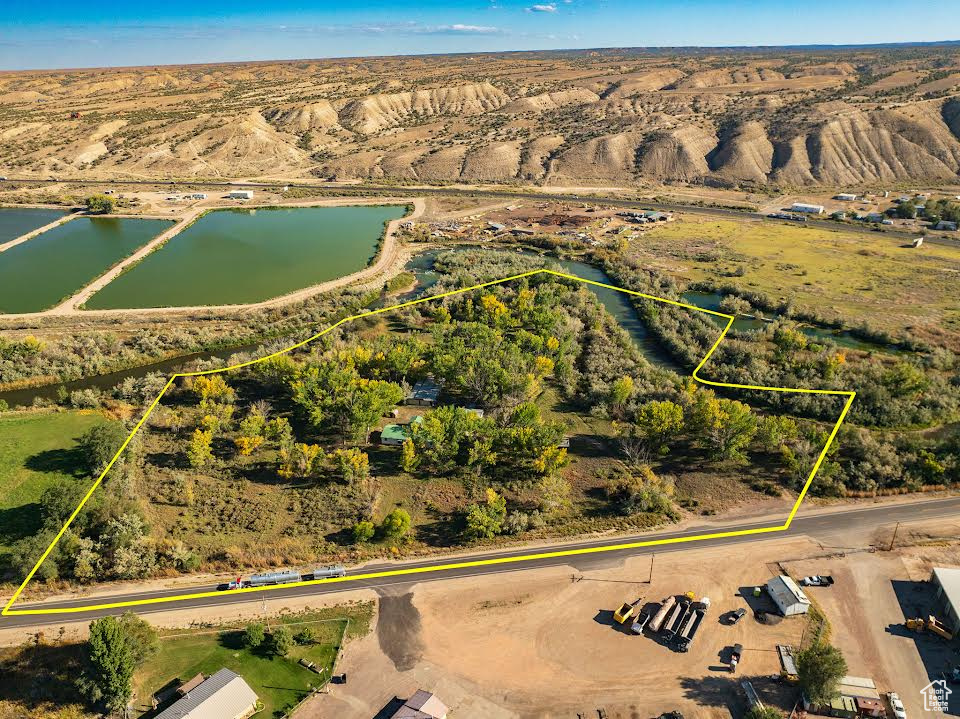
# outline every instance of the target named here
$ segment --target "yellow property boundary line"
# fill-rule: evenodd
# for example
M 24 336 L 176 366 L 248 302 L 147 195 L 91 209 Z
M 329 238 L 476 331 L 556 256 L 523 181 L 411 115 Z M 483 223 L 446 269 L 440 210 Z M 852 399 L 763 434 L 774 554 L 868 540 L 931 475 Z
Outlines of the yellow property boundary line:
M 302 341 L 266 356 L 222 368 L 173 374 L 67 520 L 0 613 L 1 616 L 70 614 L 95 610 L 118 609 L 224 595 L 219 591 L 194 592 L 178 595 L 59 608 L 12 609 L 14 604 L 133 438 L 144 424 L 167 390 L 177 378 L 215 374 L 245 367 L 282 355 L 307 344 L 351 321 L 451 296 L 540 274 L 548 274 L 724 318 L 728 321 L 719 336 L 692 373 L 694 379 L 704 385 L 740 389 L 842 396 L 847 397 L 844 407 L 785 521 L 779 525 L 755 528 L 556 551 L 536 552 L 525 555 L 457 562 L 427 567 L 393 569 L 319 580 L 311 580 L 279 585 L 232 590 L 230 594 L 261 592 L 294 587 L 326 584 L 512 563 L 536 559 L 543 559 L 713 539 L 780 532 L 789 528 L 845 418 L 856 395 L 854 391 L 790 388 L 717 382 L 701 378 L 699 373 L 726 335 L 735 320 L 735 316 L 676 301 L 638 292 L 548 269 L 538 269 L 523 273 L 347 317 Z

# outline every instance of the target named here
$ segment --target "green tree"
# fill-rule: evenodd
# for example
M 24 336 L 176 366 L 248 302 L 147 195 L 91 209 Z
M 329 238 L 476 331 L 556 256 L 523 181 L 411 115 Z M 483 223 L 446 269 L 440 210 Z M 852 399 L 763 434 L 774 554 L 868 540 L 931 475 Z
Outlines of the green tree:
M 402 508 L 396 508 L 384 517 L 381 526 L 385 536 L 391 539 L 401 539 L 407 535 L 411 527 L 411 519 L 409 513 Z
M 633 378 L 627 375 L 618 379 L 611 384 L 609 394 L 609 401 L 611 408 L 618 416 L 624 406 L 630 399 L 634 392 L 634 383 Z
M 895 213 L 898 218 L 905 219 L 914 219 L 917 215 L 917 209 L 915 204 L 911 200 L 902 202 L 896 206 Z
M 468 509 L 466 517 L 466 533 L 468 537 L 476 539 L 483 538 L 491 538 L 501 533 L 503 525 L 507 515 L 505 498 L 493 490 L 488 488 L 486 492 L 486 501 L 482 504 L 473 504 Z
M 410 473 L 414 472 L 419 465 L 419 458 L 417 457 L 415 444 L 411 438 L 408 438 L 403 441 L 400 465 L 403 471 Z
M 83 457 L 84 467 L 90 475 L 99 475 L 113 458 L 120 447 L 126 439 L 128 432 L 122 422 L 110 421 L 95 426 L 86 431 L 78 440 L 78 445 Z
M 402 388 L 397 384 L 381 380 L 372 380 L 361 377 L 352 365 L 346 365 L 339 359 L 307 365 L 290 384 L 294 401 L 304 409 L 312 424 L 319 428 L 328 427 L 335 429 L 348 439 L 355 441 L 366 441 L 370 430 L 389 409 L 401 401 L 404 395 Z
M 93 701 L 103 703 L 111 712 L 119 712 L 126 707 L 132 696 L 132 677 L 137 667 L 157 649 L 157 633 L 144 621 L 130 613 L 119 618 L 110 616 L 91 622 L 87 647 L 88 669 L 83 683 Z
M 102 194 L 95 194 L 85 198 L 86 211 L 91 214 L 109 214 L 113 211 L 115 204 L 114 200 L 109 196 Z
M 248 623 L 245 628 L 244 633 L 244 644 L 251 649 L 255 649 L 263 644 L 266 634 L 265 628 L 263 624 L 258 622 Z
M 364 520 L 356 523 L 353 527 L 352 530 L 353 541 L 358 544 L 370 541 L 375 536 L 375 527 L 372 522 Z
M 282 624 L 271 632 L 272 652 L 278 656 L 287 656 L 292 649 L 294 642 L 293 636 L 289 626 Z
M 667 443 L 683 430 L 684 424 L 684 415 L 682 406 L 670 401 L 651 401 L 641 406 L 637 413 L 636 424 L 639 431 L 656 451 L 663 453 L 667 450 Z
M 738 401 L 717 398 L 710 392 L 699 390 L 696 394 L 692 412 L 692 428 L 697 432 L 700 441 L 716 458 L 743 460 L 743 449 L 749 445 L 757 430 L 757 419 L 748 406 Z
M 909 362 L 901 361 L 885 372 L 882 377 L 883 384 L 894 397 L 907 397 L 921 393 L 929 386 L 929 380 L 921 367 Z
M 316 642 L 316 635 L 314 631 L 310 626 L 301 628 L 294 637 L 294 641 L 299 645 L 309 645 Z
M 847 664 L 841 652 L 831 645 L 823 643 L 817 643 L 798 653 L 796 657 L 796 662 L 800 684 L 810 701 L 815 704 L 825 704 L 837 696 L 837 689 L 840 679 L 847 674 Z
M 769 452 L 779 452 L 781 447 L 786 443 L 797 439 L 799 431 L 796 421 L 789 417 L 775 416 L 764 416 L 758 419 L 757 430 L 755 439 L 762 448 Z

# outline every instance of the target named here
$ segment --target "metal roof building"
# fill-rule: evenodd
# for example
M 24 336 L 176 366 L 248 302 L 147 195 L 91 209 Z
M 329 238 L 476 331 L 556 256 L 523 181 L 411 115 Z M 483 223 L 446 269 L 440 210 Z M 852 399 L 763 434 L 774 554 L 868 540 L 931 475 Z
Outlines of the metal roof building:
M 960 628 L 960 569 L 952 568 L 934 568 L 930 579 L 936 588 L 936 595 L 938 607 L 946 622 L 955 632 Z
M 245 719 L 255 713 L 257 709 L 258 697 L 244 680 L 244 679 L 229 669 L 224 668 L 209 677 L 154 717 L 154 719 Z
M 441 387 L 432 377 L 428 377 L 417 382 L 414 386 L 411 393 L 406 399 L 406 405 L 427 406 L 436 406 L 441 391 Z
M 401 445 L 412 435 L 412 425 L 423 423 L 423 416 L 417 415 L 411 419 L 410 424 L 387 424 L 381 431 L 380 443 L 384 445 Z
M 424 690 L 417 690 L 389 719 L 446 719 L 448 710 L 446 706 L 433 694 Z
M 781 613 L 785 616 L 804 614 L 809 610 L 810 602 L 798 585 L 789 576 L 781 575 L 770 579 L 767 584 L 767 591 Z

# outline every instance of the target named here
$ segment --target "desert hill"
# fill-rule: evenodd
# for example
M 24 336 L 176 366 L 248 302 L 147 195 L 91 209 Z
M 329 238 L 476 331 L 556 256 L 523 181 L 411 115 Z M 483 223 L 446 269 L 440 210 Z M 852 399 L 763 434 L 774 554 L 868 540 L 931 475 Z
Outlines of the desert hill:
M 729 185 L 850 185 L 913 180 L 956 180 L 960 169 L 960 50 L 955 45 L 818 51 L 682 52 L 619 50 L 330 60 L 222 65 L 8 73 L 0 75 L 0 171 L 17 176 L 81 175 L 150 178 L 309 177 L 431 181 L 539 182 L 545 184 L 631 184 L 648 180 Z

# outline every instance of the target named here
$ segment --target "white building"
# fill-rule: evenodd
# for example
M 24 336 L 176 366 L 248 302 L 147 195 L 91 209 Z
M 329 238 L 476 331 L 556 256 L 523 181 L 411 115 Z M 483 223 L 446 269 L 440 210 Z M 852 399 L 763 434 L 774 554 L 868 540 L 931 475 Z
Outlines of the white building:
M 227 198 L 230 199 L 241 199 L 248 200 L 252 199 L 254 195 L 253 191 L 249 190 L 233 190 L 228 193 Z
M 823 206 L 796 202 L 791 207 L 791 211 L 814 214 L 821 214 L 825 211 Z
M 767 591 L 781 613 L 785 616 L 791 616 L 807 613 L 811 603 L 802 590 L 793 579 L 785 575 L 780 575 L 769 580 L 767 584 Z
M 856 201 L 857 195 L 850 193 L 840 193 L 834 197 L 835 199 L 841 201 Z

